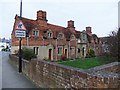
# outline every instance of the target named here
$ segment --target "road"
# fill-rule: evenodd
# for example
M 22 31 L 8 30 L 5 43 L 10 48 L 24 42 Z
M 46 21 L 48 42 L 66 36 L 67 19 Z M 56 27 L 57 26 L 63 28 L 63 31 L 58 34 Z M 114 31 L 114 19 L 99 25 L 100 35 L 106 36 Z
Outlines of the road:
M 0 51 L 0 90 L 1 90 L 2 86 L 2 53 Z
M 0 66 L 3 66 L 1 67 L 0 68 L 0 78 L 2 75 L 2 86 L 1 84 L 2 88 L 36 88 L 36 86 L 30 81 L 21 73 L 17 72 L 19 71 L 9 63 L 9 53 L 7 52 L 0 52 L 0 56 L 1 54 L 2 58 L 0 58 Z M 1 81 L 1 77 L 0 79 Z

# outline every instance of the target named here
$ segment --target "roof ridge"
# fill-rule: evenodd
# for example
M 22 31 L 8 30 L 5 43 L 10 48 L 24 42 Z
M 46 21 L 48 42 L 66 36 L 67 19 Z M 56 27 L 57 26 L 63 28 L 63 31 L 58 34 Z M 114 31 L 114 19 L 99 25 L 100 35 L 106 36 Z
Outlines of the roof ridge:
M 22 19 L 27 19 L 28 20 L 35 21 L 37 20 L 26 18 L 27 17 L 22 17 Z M 16 15 L 16 17 L 21 17 L 17 15 Z

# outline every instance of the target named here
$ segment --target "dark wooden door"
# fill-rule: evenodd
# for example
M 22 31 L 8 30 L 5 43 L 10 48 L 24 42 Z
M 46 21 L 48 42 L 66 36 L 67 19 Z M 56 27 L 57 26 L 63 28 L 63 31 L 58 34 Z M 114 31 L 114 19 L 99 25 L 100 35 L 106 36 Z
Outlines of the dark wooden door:
M 65 49 L 65 55 L 67 59 L 67 49 Z
M 52 49 L 49 49 L 49 60 L 53 59 L 51 58 L 52 56 Z

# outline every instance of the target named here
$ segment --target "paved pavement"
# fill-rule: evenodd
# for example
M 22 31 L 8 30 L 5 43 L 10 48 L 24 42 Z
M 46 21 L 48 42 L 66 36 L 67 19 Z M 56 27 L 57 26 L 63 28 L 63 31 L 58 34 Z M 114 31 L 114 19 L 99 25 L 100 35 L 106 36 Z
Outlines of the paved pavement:
M 0 55 L 2 56 L 2 60 L 1 61 L 1 58 L 0 57 L 0 62 L 3 61 L 2 62 L 2 65 L 1 64 L 1 62 L 0 64 L 1 68 L 0 66 L 0 69 L 2 68 L 2 72 L 1 69 L 0 72 L 0 77 L 2 76 L 2 84 L 2 88 L 36 88 L 34 84 L 26 78 L 23 74 L 18 72 L 18 70 L 9 63 L 9 53 L 5 52 L 0 52 Z M 2 74 L 1 76 L 1 71 L 2 73 Z M 1 78 L 0 79 L 1 81 Z

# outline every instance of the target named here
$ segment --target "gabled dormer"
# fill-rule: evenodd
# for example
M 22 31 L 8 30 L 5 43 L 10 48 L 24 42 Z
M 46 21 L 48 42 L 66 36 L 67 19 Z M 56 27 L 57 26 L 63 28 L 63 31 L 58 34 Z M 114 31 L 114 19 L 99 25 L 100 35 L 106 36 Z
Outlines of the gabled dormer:
M 59 33 L 57 36 L 57 39 L 64 39 L 64 33 L 60 32 Z

